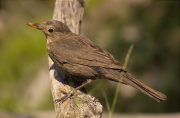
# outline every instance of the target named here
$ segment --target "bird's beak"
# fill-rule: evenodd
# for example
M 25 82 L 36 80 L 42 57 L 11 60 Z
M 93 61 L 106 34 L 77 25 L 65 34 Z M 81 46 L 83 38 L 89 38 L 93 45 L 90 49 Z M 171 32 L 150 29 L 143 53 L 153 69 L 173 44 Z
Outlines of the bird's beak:
M 27 25 L 35 28 L 40 29 L 39 27 L 41 25 L 37 23 L 28 23 Z

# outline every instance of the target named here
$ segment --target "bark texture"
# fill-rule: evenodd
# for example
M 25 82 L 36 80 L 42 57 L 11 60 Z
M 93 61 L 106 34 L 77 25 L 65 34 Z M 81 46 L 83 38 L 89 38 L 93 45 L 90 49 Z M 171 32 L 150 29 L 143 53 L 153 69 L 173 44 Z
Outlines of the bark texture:
M 85 118 L 89 117 L 94 118 L 100 118 L 102 115 L 102 106 L 98 100 L 94 97 L 85 93 L 85 90 L 81 89 L 81 91 L 79 90 L 72 96 L 67 100 L 62 103 L 60 102 L 56 102 L 54 103 L 56 114 L 56 118 Z M 69 28 L 71 31 L 77 34 L 80 34 L 80 29 L 82 21 L 84 9 L 84 0 L 56 0 L 54 13 L 53 18 L 53 20 L 58 20 L 65 23 Z M 71 78 L 66 75 L 60 70 L 57 67 L 51 59 L 49 57 L 49 64 L 50 70 L 49 70 L 51 81 L 51 85 L 52 93 L 54 101 L 62 97 L 73 89 L 78 86 L 82 84 L 72 78 Z

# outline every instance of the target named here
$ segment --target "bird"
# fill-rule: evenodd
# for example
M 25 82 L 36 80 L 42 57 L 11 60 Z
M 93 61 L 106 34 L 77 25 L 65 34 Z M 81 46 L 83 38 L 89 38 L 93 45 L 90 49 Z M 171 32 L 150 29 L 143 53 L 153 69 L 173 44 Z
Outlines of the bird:
M 78 90 L 84 87 L 89 84 L 94 80 L 99 79 L 106 79 L 117 82 L 121 82 L 122 84 L 129 85 L 140 91 L 144 93 L 158 102 L 161 102 L 167 99 L 165 94 L 164 96 L 164 94 L 149 87 L 138 80 L 126 70 L 124 69 L 123 68 L 123 64 L 116 60 L 112 54 L 105 50 L 88 39 L 80 35 L 74 33 L 70 31 L 70 30 L 66 24 L 60 21 L 56 20 L 48 20 L 42 23 L 30 23 L 26 24 L 37 29 L 41 30 L 45 35 L 47 40 L 46 43 L 47 52 L 49 56 L 58 68 L 64 73 L 70 77 L 74 78 L 81 82 L 85 82 L 83 84 L 74 89 L 74 90 Z M 70 97 L 73 92 L 72 90 L 67 96 L 62 99 Z M 119 79 L 122 72 L 123 76 L 123 79 Z

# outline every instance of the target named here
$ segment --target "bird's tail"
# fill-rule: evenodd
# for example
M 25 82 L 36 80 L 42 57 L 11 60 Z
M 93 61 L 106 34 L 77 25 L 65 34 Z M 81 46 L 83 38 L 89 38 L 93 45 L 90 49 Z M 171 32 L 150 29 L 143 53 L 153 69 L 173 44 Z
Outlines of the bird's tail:
M 166 96 L 160 92 L 157 91 L 147 86 L 141 82 L 139 81 L 129 73 L 128 72 L 124 72 L 123 77 L 124 75 L 123 81 L 122 79 L 122 83 L 129 85 L 137 89 L 146 94 L 158 102 L 162 102 L 162 101 L 166 100 Z

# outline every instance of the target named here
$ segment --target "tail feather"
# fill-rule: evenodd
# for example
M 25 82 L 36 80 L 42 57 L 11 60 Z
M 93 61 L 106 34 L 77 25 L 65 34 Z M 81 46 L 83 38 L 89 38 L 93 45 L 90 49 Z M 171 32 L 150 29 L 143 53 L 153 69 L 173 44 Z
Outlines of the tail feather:
M 160 92 L 157 91 L 147 86 L 133 77 L 130 73 L 126 72 L 123 74 L 124 77 L 122 81 L 122 83 L 129 85 L 137 89 L 146 94 L 157 101 L 157 102 L 161 102 L 165 100 L 166 100 L 166 96 Z

